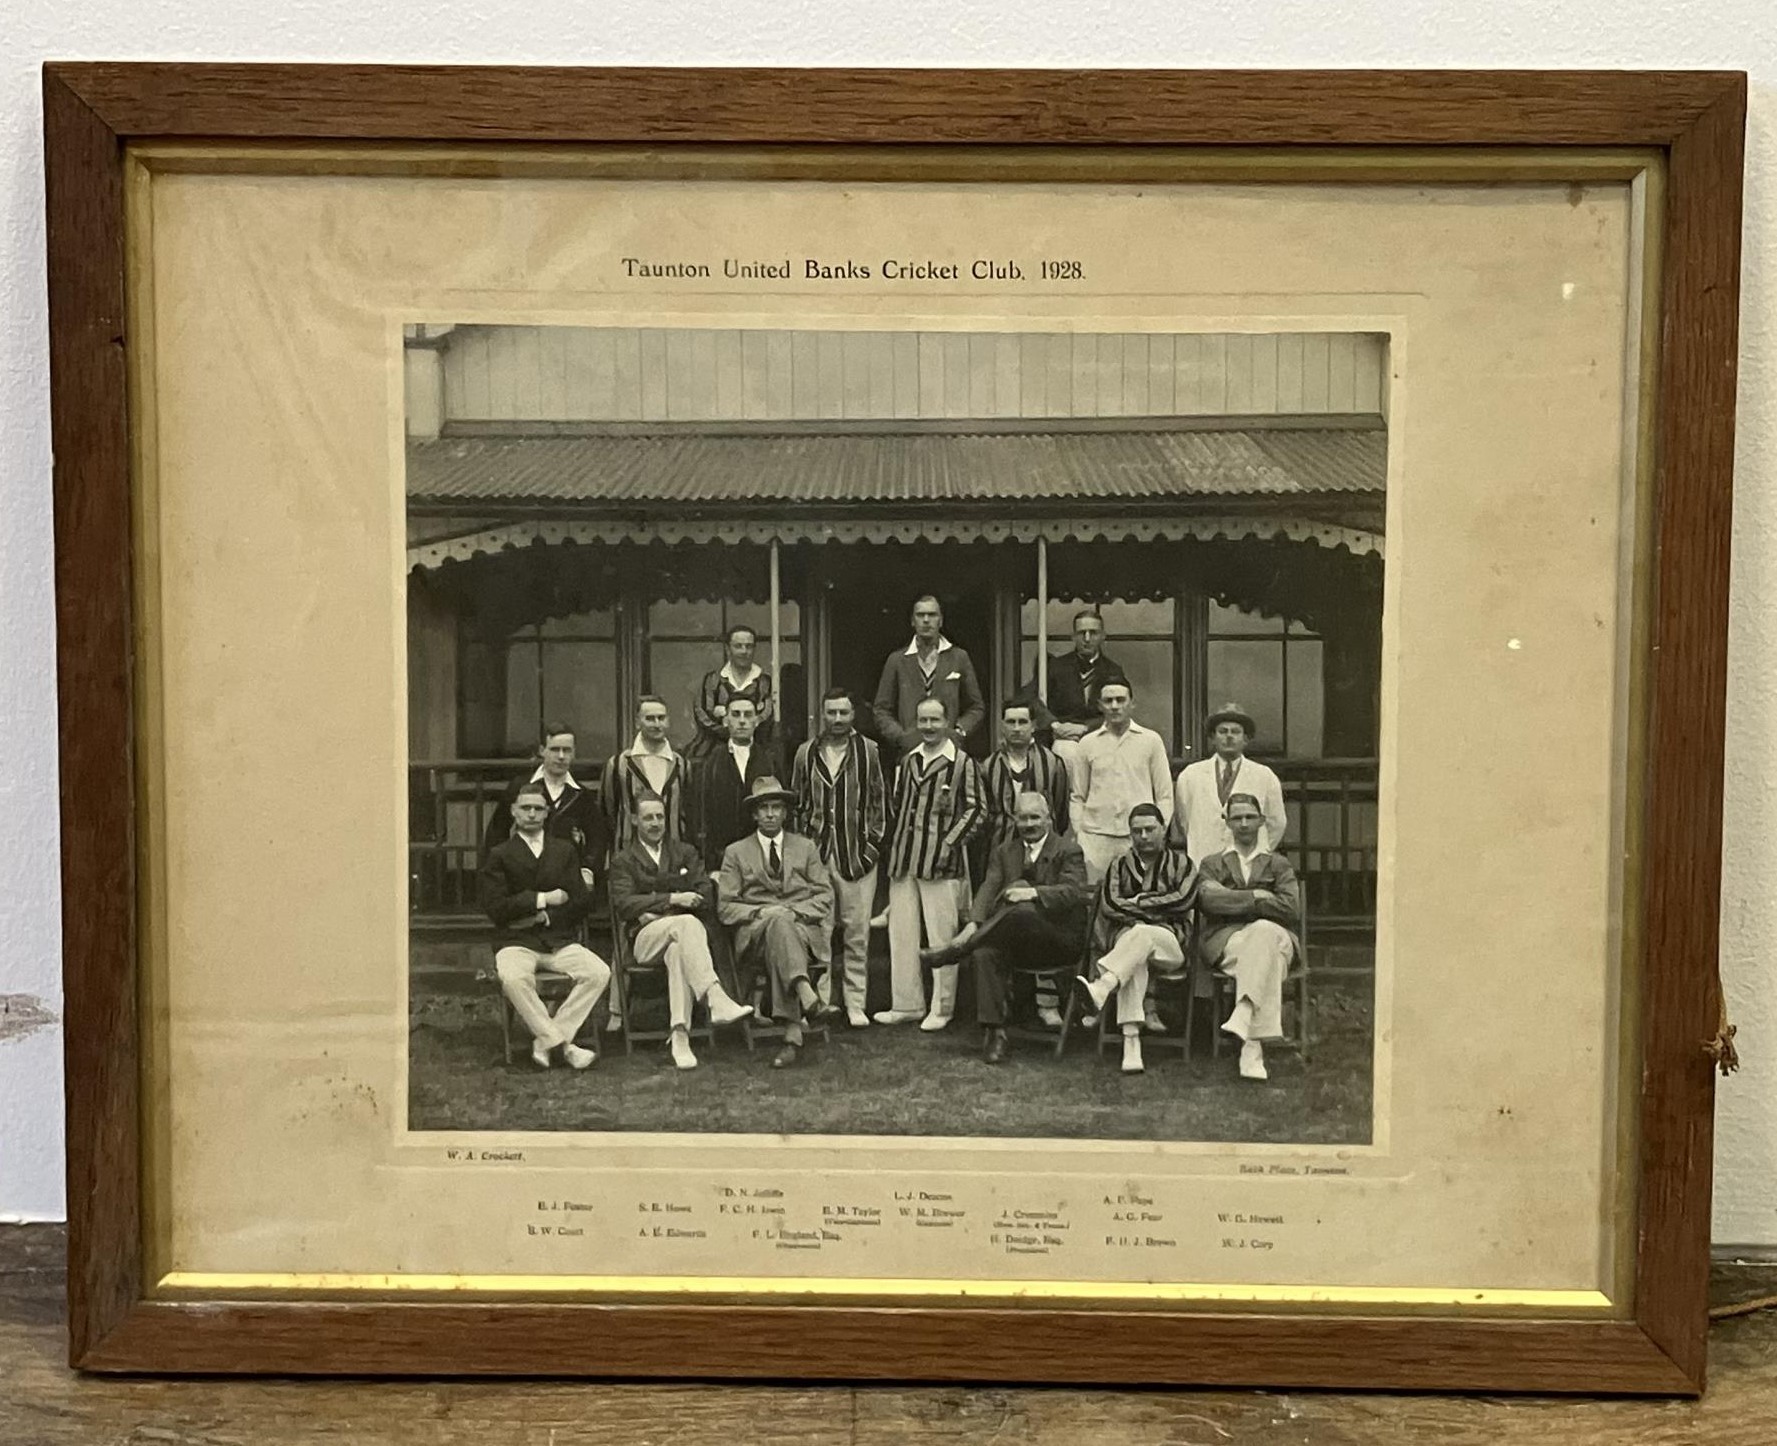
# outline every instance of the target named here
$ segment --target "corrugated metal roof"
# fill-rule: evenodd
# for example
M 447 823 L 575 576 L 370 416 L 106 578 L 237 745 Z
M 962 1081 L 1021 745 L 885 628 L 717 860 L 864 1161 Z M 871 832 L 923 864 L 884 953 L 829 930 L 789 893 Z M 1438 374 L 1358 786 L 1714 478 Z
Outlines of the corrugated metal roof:
M 952 501 L 1158 499 L 1181 497 L 1383 493 L 1387 436 L 1380 430 L 1252 428 L 979 433 L 679 434 L 448 438 L 409 445 L 407 481 L 409 497 L 431 501 L 595 501 L 607 504 L 705 506 L 726 503 L 926 503 Z

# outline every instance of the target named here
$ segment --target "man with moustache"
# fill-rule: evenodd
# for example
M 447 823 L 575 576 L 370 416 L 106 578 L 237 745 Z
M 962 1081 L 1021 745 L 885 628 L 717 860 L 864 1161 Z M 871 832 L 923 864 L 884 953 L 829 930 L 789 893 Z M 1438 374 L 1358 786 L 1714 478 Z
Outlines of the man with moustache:
M 855 729 L 855 705 L 847 688 L 833 687 L 822 699 L 823 732 L 797 749 L 792 772 L 796 828 L 815 843 L 833 884 L 834 913 L 843 935 L 843 998 L 851 1027 L 867 1028 L 867 952 L 880 853 L 886 827 L 886 789 L 878 746 Z M 816 986 L 823 1003 L 832 1001 L 834 970 L 828 970 Z
M 571 844 L 546 832 L 550 806 L 547 790 L 539 783 L 522 785 L 512 802 L 513 833 L 490 851 L 478 877 L 478 901 L 494 926 L 495 966 L 503 993 L 534 1038 L 531 1057 L 538 1067 L 548 1069 L 556 1052 L 573 1069 L 584 1070 L 596 1062 L 596 1051 L 579 1046 L 575 1040 L 612 977 L 608 964 L 579 942 L 579 931 L 592 897 L 582 877 L 579 854 Z M 574 985 L 552 1017 L 540 997 L 534 980 L 539 967 L 570 976 Z
M 743 1020 L 753 1013 L 752 1006 L 736 1004 L 719 981 L 712 956 L 708 930 L 715 922 L 715 886 L 693 845 L 666 837 L 666 806 L 657 794 L 645 793 L 637 796 L 634 838 L 610 860 L 610 900 L 614 928 L 634 931 L 630 943 L 632 959 L 639 966 L 661 965 L 666 975 L 670 1026 L 669 1052 L 677 1069 L 694 1069 L 698 1062 L 690 1046 L 689 1028 L 694 1002 L 706 1000 L 711 1024 L 718 1026 Z
M 772 1060 L 772 1068 L 794 1067 L 804 1041 L 804 1019 L 823 1019 L 836 1008 L 821 1001 L 809 977 L 814 963 L 830 963 L 832 884 L 814 842 L 785 827 L 794 796 L 770 776 L 756 780 L 747 797 L 756 831 L 726 848 L 718 882 L 718 915 L 722 923 L 735 929 L 735 953 L 743 969 L 760 970 L 769 982 L 772 1018 L 785 1020 L 784 1046 Z
M 970 918 L 949 945 L 922 952 L 921 960 L 935 971 L 973 957 L 978 1017 L 983 1029 L 983 1057 L 989 1065 L 1003 1062 L 1007 1046 L 1006 1025 L 1012 974 L 1018 970 L 1045 978 L 1076 968 L 1084 941 L 1088 893 L 1085 864 L 1079 846 L 1055 832 L 1049 799 L 1041 792 L 1027 791 L 1019 795 L 1014 812 L 1016 834 L 993 851 L 983 883 L 973 898 Z

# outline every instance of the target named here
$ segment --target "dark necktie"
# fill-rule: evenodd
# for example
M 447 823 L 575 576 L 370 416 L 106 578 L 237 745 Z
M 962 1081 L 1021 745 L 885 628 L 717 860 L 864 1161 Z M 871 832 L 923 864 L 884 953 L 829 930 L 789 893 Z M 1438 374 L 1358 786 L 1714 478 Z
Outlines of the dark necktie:
M 781 861 L 776 841 L 771 839 L 768 843 L 768 873 L 774 880 L 781 879 L 782 871 Z
M 1219 765 L 1218 784 L 1218 798 L 1224 809 L 1232 793 L 1239 766 L 1238 762 L 1221 761 Z

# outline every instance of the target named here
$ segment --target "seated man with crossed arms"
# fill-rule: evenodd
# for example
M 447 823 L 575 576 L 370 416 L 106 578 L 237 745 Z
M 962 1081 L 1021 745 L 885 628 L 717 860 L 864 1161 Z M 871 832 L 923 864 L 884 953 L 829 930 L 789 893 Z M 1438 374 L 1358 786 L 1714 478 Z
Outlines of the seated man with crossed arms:
M 690 1017 L 694 1001 L 706 999 L 712 1025 L 732 1024 L 753 1014 L 752 1006 L 736 1004 L 719 981 L 711 956 L 706 920 L 715 920 L 715 886 L 693 844 L 667 837 L 666 804 L 659 794 L 640 792 L 635 799 L 634 837 L 611 857 L 609 890 L 615 928 L 636 928 L 631 947 L 637 965 L 661 964 L 666 974 L 670 1023 L 670 1053 L 676 1068 L 689 1070 L 698 1064 L 689 1042 Z
M 1049 800 L 1043 793 L 1028 790 L 1018 795 L 1013 809 L 1016 835 L 993 850 L 983 883 L 974 896 L 970 918 L 949 945 L 920 952 L 921 963 L 936 969 L 971 955 L 975 960 L 977 1013 L 984 1030 L 983 1057 L 988 1064 L 1002 1063 L 1006 1050 L 1007 1001 L 1013 970 L 1046 977 L 1075 967 L 1084 941 L 1088 890 L 1084 857 L 1078 844 L 1055 834 Z
M 1185 949 L 1198 876 L 1185 852 L 1166 847 L 1167 820 L 1158 805 L 1142 802 L 1132 807 L 1127 815 L 1131 849 L 1112 862 L 1101 884 L 1093 947 L 1099 954 L 1090 976 L 1077 976 L 1076 985 L 1089 1002 L 1089 1014 L 1100 1014 L 1114 993 L 1123 1039 L 1122 1073 L 1135 1074 L 1144 1072 L 1140 1038 L 1150 971 L 1171 978 L 1186 972 Z
M 1214 967 L 1234 980 L 1236 999 L 1231 1016 L 1220 1028 L 1242 1040 L 1238 1073 L 1245 1079 L 1266 1080 L 1262 1041 L 1282 1038 L 1282 987 L 1296 951 L 1300 906 L 1297 879 L 1287 860 L 1262 848 L 1261 833 L 1266 821 L 1258 797 L 1238 792 L 1229 797 L 1225 815 L 1233 846 L 1202 861 L 1196 902 L 1203 922 L 1202 954 Z
M 495 927 L 495 967 L 504 994 L 533 1036 L 532 1060 L 547 1069 L 557 1048 L 570 1068 L 585 1069 L 596 1061 L 596 1052 L 579 1046 L 574 1041 L 612 977 L 608 964 L 578 941 L 579 928 L 588 910 L 590 894 L 581 873 L 581 855 L 572 843 L 546 833 L 551 808 L 548 794 L 541 781 L 521 785 L 511 800 L 512 834 L 490 850 L 478 878 L 478 901 Z M 552 1018 L 536 989 L 535 975 L 542 966 L 569 976 L 574 984 Z

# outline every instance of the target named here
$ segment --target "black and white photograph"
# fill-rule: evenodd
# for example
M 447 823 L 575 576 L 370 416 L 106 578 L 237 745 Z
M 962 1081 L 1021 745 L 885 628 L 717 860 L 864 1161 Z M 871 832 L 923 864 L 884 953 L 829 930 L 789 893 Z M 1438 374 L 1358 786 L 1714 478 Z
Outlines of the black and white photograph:
M 1376 1140 L 1376 943 L 1390 345 L 1383 333 L 546 326 L 473 322 L 404 327 L 409 907 L 408 1130 L 1050 1139 L 1361 1146 Z

